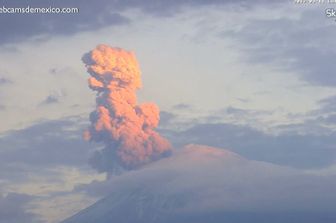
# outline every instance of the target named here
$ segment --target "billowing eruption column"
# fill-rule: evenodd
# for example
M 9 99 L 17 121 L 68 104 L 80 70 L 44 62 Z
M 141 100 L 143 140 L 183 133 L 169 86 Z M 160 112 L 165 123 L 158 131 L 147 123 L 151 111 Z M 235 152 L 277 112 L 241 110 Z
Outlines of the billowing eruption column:
M 87 70 L 91 77 L 88 80 L 89 86 L 92 90 L 97 91 L 96 106 L 96 110 L 90 114 L 91 125 L 84 134 L 85 139 L 105 143 L 105 148 L 97 152 L 90 161 L 93 166 L 102 172 L 106 171 L 111 172 L 121 169 L 133 169 L 143 165 L 149 162 L 170 154 L 171 148 L 170 143 L 164 138 L 159 135 L 155 130 L 159 122 L 159 107 L 152 103 L 137 104 L 136 92 L 141 86 L 140 72 L 137 61 L 134 54 L 119 48 L 115 48 L 105 45 L 98 45 L 95 49 L 83 56 L 83 61 L 86 65 Z

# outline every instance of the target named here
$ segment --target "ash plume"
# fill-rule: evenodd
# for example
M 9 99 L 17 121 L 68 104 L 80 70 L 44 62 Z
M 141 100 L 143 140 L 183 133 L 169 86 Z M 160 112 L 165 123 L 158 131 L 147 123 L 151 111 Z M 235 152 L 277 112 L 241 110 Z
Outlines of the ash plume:
M 88 80 L 89 87 L 93 90 L 97 92 L 96 101 L 96 110 L 91 113 L 90 118 L 91 124 L 88 129 L 84 134 L 84 138 L 92 141 L 104 143 L 105 147 L 101 150 L 96 152 L 90 161 L 91 165 L 96 168 L 101 172 L 113 172 L 123 169 L 134 169 L 152 161 L 171 154 L 171 145 L 166 139 L 159 135 L 155 130 L 159 122 L 159 110 L 158 106 L 152 103 L 137 104 L 136 92 L 141 86 L 141 73 L 134 53 L 118 48 L 114 48 L 107 45 L 98 45 L 95 49 L 84 55 L 82 59 L 86 66 L 87 70 L 91 77 Z

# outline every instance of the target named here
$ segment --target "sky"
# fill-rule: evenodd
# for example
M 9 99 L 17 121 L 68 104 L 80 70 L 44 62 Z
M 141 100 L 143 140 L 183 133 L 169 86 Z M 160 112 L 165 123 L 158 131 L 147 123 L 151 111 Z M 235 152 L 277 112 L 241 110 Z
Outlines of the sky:
M 335 50 L 335 18 L 326 16 L 326 9 L 336 7 L 330 3 L 298 3 L 294 1 L 238 0 L 181 1 L 147 0 L 52 1 L 32 0 L 14 2 L 2 0 L 0 7 L 79 7 L 79 13 L 69 14 L 0 14 L 0 118 L 0 222 L 58 222 L 84 208 L 106 195 L 77 189 L 79 185 L 90 185 L 97 182 L 106 182 L 107 174 L 98 172 L 90 165 L 89 158 L 102 146 L 98 143 L 84 141 L 82 136 L 89 123 L 89 113 L 95 109 L 95 93 L 88 88 L 87 80 L 89 76 L 81 57 L 99 44 L 105 44 L 134 52 L 140 65 L 143 88 L 138 91 L 139 102 L 155 102 L 160 108 L 160 124 L 157 130 L 177 148 L 190 143 L 225 148 L 249 160 L 268 163 L 301 172 L 334 177 L 336 162 L 336 106 Z M 322 194 L 325 190 L 332 194 L 334 189 L 328 187 L 315 193 Z

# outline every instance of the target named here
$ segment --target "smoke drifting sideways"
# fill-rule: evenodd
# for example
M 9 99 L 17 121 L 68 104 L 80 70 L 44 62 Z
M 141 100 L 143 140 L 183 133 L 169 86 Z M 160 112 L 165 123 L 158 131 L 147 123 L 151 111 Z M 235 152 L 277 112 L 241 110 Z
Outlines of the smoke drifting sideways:
M 91 125 L 84 133 L 84 138 L 91 141 L 104 143 L 104 148 L 95 152 L 94 156 L 90 160 L 90 164 L 100 172 L 115 173 L 119 173 L 125 170 L 130 170 L 138 168 L 148 163 L 170 155 L 171 153 L 171 146 L 168 140 L 159 135 L 155 130 L 159 123 L 159 107 L 152 103 L 137 104 L 136 91 L 141 88 L 141 73 L 135 56 L 133 52 L 129 52 L 120 48 L 116 48 L 101 44 L 91 51 L 85 54 L 82 58 L 91 77 L 88 80 L 89 87 L 93 90 L 97 92 L 96 101 L 96 110 L 90 114 Z

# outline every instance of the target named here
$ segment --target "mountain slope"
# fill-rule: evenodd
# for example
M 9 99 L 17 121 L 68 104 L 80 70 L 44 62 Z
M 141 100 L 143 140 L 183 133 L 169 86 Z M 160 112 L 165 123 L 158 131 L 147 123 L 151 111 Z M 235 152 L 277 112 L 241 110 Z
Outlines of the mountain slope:
M 317 177 L 309 176 L 297 170 L 278 166 L 269 163 L 246 160 L 238 155 L 227 150 L 197 145 L 189 145 L 175 152 L 173 156 L 156 162 L 140 170 L 129 172 L 114 178 L 96 190 L 105 189 L 110 195 L 62 222 L 65 223 L 169 223 L 199 223 L 270 222 L 279 222 L 283 223 L 296 222 L 336 222 L 335 205 L 335 195 L 323 195 L 323 191 L 330 190 L 329 186 L 336 186 L 335 181 L 331 181 Z M 314 193 L 322 194 L 317 197 Z

